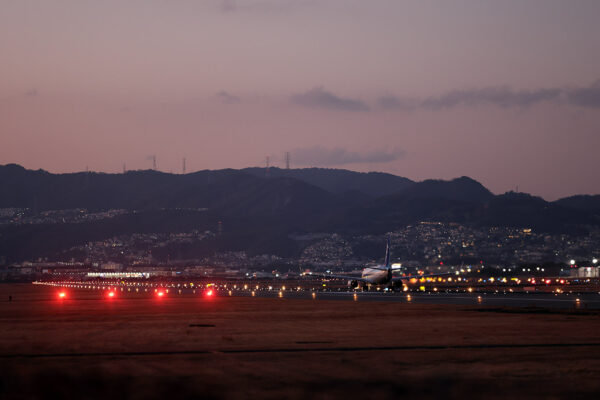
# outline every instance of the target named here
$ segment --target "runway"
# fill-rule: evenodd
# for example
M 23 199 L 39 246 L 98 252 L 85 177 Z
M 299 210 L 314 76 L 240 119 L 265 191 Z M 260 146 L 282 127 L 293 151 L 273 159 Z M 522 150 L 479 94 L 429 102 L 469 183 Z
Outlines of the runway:
M 276 291 L 262 290 L 251 292 L 239 290 L 235 291 L 221 290 L 217 291 L 218 296 L 262 297 L 271 298 L 278 297 L 292 299 L 323 300 L 353 301 L 368 302 L 388 302 L 434 304 L 469 305 L 481 305 L 497 307 L 530 307 L 600 309 L 600 294 L 558 294 L 536 293 L 453 293 L 440 292 L 434 293 L 406 292 L 399 293 L 389 292 L 303 291 Z
M 361 291 L 326 289 L 315 287 L 279 287 L 260 285 L 253 286 L 245 284 L 234 287 L 221 284 L 187 286 L 174 283 L 152 283 L 134 284 L 108 283 L 56 282 L 37 282 L 36 284 L 73 289 L 78 289 L 82 292 L 113 292 L 111 295 L 129 300 L 159 295 L 174 300 L 179 298 L 205 296 L 209 290 L 212 297 L 247 297 L 293 299 L 315 301 L 326 300 L 360 302 L 386 302 L 411 304 L 427 304 L 502 307 L 514 307 L 576 309 L 600 309 L 600 292 L 587 292 L 583 293 L 571 292 L 556 293 L 546 292 L 474 291 L 466 290 L 415 291 L 397 292 L 384 290 L 378 291 Z M 82 300 L 87 297 L 74 296 Z

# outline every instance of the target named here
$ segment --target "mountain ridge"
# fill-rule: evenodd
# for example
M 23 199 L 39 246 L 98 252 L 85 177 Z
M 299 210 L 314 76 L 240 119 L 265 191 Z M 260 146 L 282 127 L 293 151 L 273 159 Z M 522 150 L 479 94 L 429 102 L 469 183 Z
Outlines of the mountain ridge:
M 289 235 L 316 232 L 336 232 L 349 235 L 381 234 L 423 221 L 453 222 L 469 226 L 496 226 L 525 227 L 544 232 L 579 234 L 590 226 L 600 226 L 599 196 L 573 196 L 553 202 L 524 193 L 507 192 L 496 196 L 477 181 L 464 176 L 450 180 L 428 180 L 410 183 L 383 175 L 311 169 L 308 180 L 326 187 L 335 176 L 344 176 L 331 191 L 292 176 L 257 176 L 258 171 L 228 169 L 199 171 L 183 175 L 144 170 L 115 174 L 89 172 L 54 174 L 41 170 L 32 171 L 14 164 L 0 167 L 0 208 L 25 208 L 28 215 L 38 215 L 42 210 L 85 208 L 89 210 L 126 209 L 128 213 L 111 219 L 76 224 L 70 223 L 0 224 L 0 255 L 9 260 L 25 259 L 33 254 L 39 256 L 90 241 L 136 232 L 176 233 L 194 230 L 215 232 L 222 225 L 226 227 L 224 235 L 217 241 L 221 249 L 257 251 L 274 254 L 294 254 L 299 250 Z M 382 177 L 401 184 L 390 193 L 375 197 L 369 188 L 381 186 Z M 352 182 L 351 177 L 359 177 L 359 182 Z
M 0 166 L 0 208 L 28 208 L 35 213 L 43 210 L 83 208 L 94 210 L 114 209 L 145 210 L 186 208 L 206 209 L 211 216 L 257 218 L 264 216 L 276 217 L 293 225 L 332 230 L 346 228 L 371 230 L 376 227 L 387 229 L 421 220 L 438 220 L 476 224 L 499 224 L 503 223 L 544 226 L 549 230 L 554 224 L 561 229 L 566 224 L 596 224 L 600 218 L 600 196 L 577 195 L 551 202 L 529 194 L 511 192 L 495 195 L 474 179 L 464 176 L 449 180 L 430 179 L 416 182 L 389 174 L 377 173 L 362 173 L 344 170 L 314 168 L 294 170 L 270 169 L 266 178 L 264 169 L 241 169 L 203 170 L 187 174 L 174 174 L 151 170 L 139 170 L 116 174 L 85 172 L 54 174 L 41 170 L 29 170 L 15 164 Z M 375 187 L 384 187 L 383 195 L 376 196 L 371 189 Z M 387 187 L 382 181 L 390 183 Z

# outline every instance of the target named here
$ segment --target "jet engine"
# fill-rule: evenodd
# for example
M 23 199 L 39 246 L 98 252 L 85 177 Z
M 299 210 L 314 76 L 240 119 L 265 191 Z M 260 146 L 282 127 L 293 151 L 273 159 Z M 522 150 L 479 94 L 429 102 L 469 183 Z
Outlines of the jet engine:
M 348 282 L 348 285 L 352 288 L 354 289 L 358 287 L 359 283 L 357 280 L 352 280 Z

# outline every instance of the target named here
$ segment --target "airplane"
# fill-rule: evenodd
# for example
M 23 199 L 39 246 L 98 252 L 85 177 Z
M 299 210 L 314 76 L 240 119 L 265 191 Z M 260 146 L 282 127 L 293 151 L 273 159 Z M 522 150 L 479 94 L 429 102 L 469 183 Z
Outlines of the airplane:
M 353 276 L 338 275 L 315 273 L 310 272 L 308 275 L 325 277 L 325 278 L 344 279 L 348 279 L 348 285 L 354 289 L 361 286 L 363 290 L 368 291 L 370 286 L 375 286 L 388 285 L 393 289 L 398 289 L 399 284 L 403 281 L 407 281 L 411 279 L 418 278 L 418 279 L 445 275 L 451 275 L 451 273 L 445 273 L 424 275 L 406 276 L 398 276 L 394 277 L 391 273 L 395 270 L 391 267 L 390 260 L 390 238 L 388 235 L 385 255 L 384 264 L 370 267 L 365 267 L 362 272 L 361 277 Z

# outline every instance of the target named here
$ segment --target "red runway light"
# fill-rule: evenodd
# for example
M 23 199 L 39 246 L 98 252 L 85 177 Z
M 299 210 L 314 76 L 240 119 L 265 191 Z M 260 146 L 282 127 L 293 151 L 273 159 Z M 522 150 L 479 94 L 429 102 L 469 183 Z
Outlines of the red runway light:
M 158 291 L 157 294 L 158 297 L 162 297 L 164 296 L 164 292 L 162 291 Z
M 115 297 L 115 293 L 111 291 L 112 292 L 108 292 L 108 294 L 107 294 L 109 298 L 111 298 Z
M 59 292 L 58 295 L 59 298 L 62 299 L 66 298 L 66 294 L 63 290 L 63 292 Z
M 213 294 L 213 290 L 209 290 L 206 292 L 206 296 L 211 297 Z

